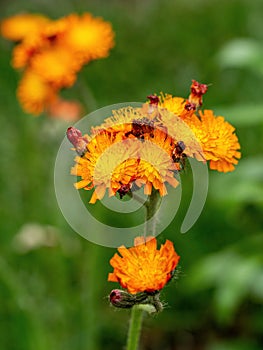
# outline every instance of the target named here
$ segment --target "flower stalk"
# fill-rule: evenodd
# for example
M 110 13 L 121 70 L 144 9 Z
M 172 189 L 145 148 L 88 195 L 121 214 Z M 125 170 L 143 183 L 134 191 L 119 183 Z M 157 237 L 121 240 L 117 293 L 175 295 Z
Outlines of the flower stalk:
M 155 215 L 155 214 L 159 207 L 161 198 L 158 190 L 152 189 L 152 191 L 148 199 L 145 203 L 146 213 L 145 228 L 144 233 L 144 237 L 149 236 L 155 236 L 156 231 L 156 227 L 157 215 Z
M 143 309 L 139 306 L 141 305 L 136 305 L 132 307 L 130 322 L 128 336 L 127 341 L 127 345 L 126 350 L 137 350 L 142 326 L 143 314 Z

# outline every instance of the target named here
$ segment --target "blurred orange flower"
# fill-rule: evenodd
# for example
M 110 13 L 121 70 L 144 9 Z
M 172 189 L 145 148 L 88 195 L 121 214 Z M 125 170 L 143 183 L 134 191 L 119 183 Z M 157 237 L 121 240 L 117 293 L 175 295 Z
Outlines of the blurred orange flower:
M 134 247 L 128 248 L 122 246 L 118 248 L 119 255 L 117 252 L 109 262 L 114 269 L 113 273 L 109 273 L 108 277 L 108 281 L 117 282 L 130 293 L 133 294 L 140 292 L 148 292 L 150 293 L 161 290 L 171 279 L 174 271 L 178 264 L 180 258 L 174 249 L 173 243 L 168 240 L 162 245 L 158 251 L 157 246 L 157 242 L 156 238 L 150 237 L 137 237 L 134 243 Z
M 50 20 L 46 17 L 42 15 L 36 14 L 18 14 L 3 20 L 1 24 L 1 35 L 5 38 L 14 41 L 20 41 L 24 39 L 35 31 L 46 25 Z
M 65 47 L 52 47 L 43 50 L 35 55 L 32 61 L 31 65 L 31 69 L 38 75 L 46 82 L 55 87 L 59 88 L 64 87 L 68 87 L 72 86 L 75 82 L 77 77 L 77 73 L 82 67 L 79 62 L 75 60 L 74 53 Z
M 77 78 L 77 73 L 81 70 L 83 66 L 92 60 L 107 57 L 110 49 L 114 46 L 114 35 L 111 24 L 105 21 L 101 18 L 94 18 L 90 13 L 85 13 L 81 16 L 74 14 L 69 15 L 56 20 L 52 20 L 44 16 L 31 14 L 21 14 L 10 17 L 2 21 L 1 26 L 1 33 L 4 38 L 18 42 L 14 48 L 12 58 L 12 64 L 15 69 L 24 70 L 25 77 L 22 77 L 18 89 L 18 98 L 23 108 L 27 113 L 31 113 L 37 115 L 48 110 L 50 100 L 52 103 L 54 92 L 59 93 L 60 89 L 71 87 L 75 82 Z M 40 93 L 32 91 L 41 85 Z
M 74 53 L 81 59 L 84 64 L 92 60 L 107 57 L 110 49 L 114 46 L 114 34 L 110 23 L 105 21 L 101 18 L 94 18 L 90 13 L 86 13 L 81 16 L 73 14 L 66 17 L 67 24 L 67 28 L 59 39 L 59 43 L 65 46 Z
M 43 112 L 55 99 L 57 96 L 57 90 L 55 89 L 46 82 L 38 75 L 32 70 L 28 69 L 24 74 L 20 82 L 17 92 L 17 97 L 21 104 L 23 109 L 28 113 L 36 116 Z

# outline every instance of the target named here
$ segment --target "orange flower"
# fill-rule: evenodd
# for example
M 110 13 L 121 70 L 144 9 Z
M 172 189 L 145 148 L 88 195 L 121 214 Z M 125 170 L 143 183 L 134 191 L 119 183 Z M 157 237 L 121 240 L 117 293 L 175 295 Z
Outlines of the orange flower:
M 83 188 L 88 190 L 95 188 L 90 203 L 95 203 L 97 199 L 102 199 L 107 189 L 109 192 L 109 196 L 115 195 L 117 191 L 125 185 L 129 186 L 136 176 L 137 170 L 137 161 L 136 152 L 139 144 L 128 140 L 122 142 L 118 142 L 113 135 L 105 131 L 104 131 L 89 140 L 86 146 L 86 151 L 82 157 L 75 157 L 76 164 L 71 171 L 72 175 L 80 176 L 82 179 L 75 184 L 77 189 Z
M 20 41 L 22 40 L 33 32 L 49 22 L 49 19 L 44 16 L 36 14 L 17 14 L 19 15 L 12 16 L 2 21 L 1 28 L 1 35 L 7 39 L 14 41 Z
M 108 281 L 117 282 L 130 293 L 134 294 L 140 292 L 149 292 L 149 293 L 161 290 L 170 280 L 177 265 L 180 258 L 175 251 L 172 242 L 168 240 L 161 247 L 159 251 L 157 248 L 157 242 L 156 238 L 150 237 L 137 237 L 134 242 L 134 246 L 128 249 L 123 246 L 118 248 L 119 255 L 116 253 L 110 261 L 111 266 L 114 268 L 114 271 L 108 275 Z
M 233 171 L 241 155 L 239 151 L 240 147 L 237 136 L 234 134 L 235 128 L 229 123 L 225 121 L 223 117 L 215 117 L 212 110 L 199 111 L 199 116 L 195 115 L 195 110 L 202 105 L 202 98 L 207 90 L 207 85 L 199 83 L 193 79 L 191 87 L 191 92 L 188 100 L 170 95 L 161 95 L 158 99 L 158 107 L 161 108 L 159 112 L 159 118 L 162 124 L 166 126 L 168 134 L 184 142 L 185 148 L 184 153 L 190 157 L 194 157 L 201 162 L 205 160 L 210 162 L 210 168 L 222 172 L 226 172 Z M 163 108 L 172 113 L 165 113 Z M 179 117 L 184 123 L 178 121 Z
M 17 92 L 17 96 L 24 110 L 28 113 L 35 115 L 42 113 L 46 108 L 46 107 L 52 103 L 56 97 L 56 90 L 51 86 L 44 81 L 35 73 L 31 70 L 27 70 L 24 75 L 19 84 Z
M 31 69 L 37 74 L 45 81 L 49 83 L 53 86 L 59 88 L 72 86 L 75 82 L 76 78 L 76 74 L 81 68 L 81 66 L 77 60 L 75 60 L 74 52 L 70 51 L 65 47 L 50 47 L 49 49 L 43 50 L 34 56 L 31 65 Z
M 234 165 L 238 164 L 238 160 L 241 156 L 240 147 L 237 136 L 234 134 L 235 128 L 230 124 L 221 116 L 214 116 L 213 111 L 211 110 L 206 110 L 203 112 L 199 111 L 200 119 L 194 115 L 192 118 L 186 120 L 187 123 L 193 131 L 200 143 L 206 160 L 210 162 L 210 168 L 222 172 L 234 171 Z
M 152 187 L 159 191 L 160 195 L 163 196 L 167 194 L 165 183 L 168 183 L 175 188 L 179 183 L 174 176 L 174 172 L 179 170 L 177 164 L 173 161 L 172 156 L 173 147 L 172 146 L 172 139 L 164 132 L 156 128 L 150 136 L 146 135 L 144 144 L 140 143 L 140 153 L 139 155 L 140 161 L 138 165 L 138 171 L 136 184 L 140 186 L 141 183 L 146 185 L 144 190 L 145 194 L 150 195 L 152 191 Z
M 87 63 L 89 61 L 93 59 L 97 59 L 107 57 L 110 49 L 114 46 L 114 34 L 110 23 L 106 22 L 101 18 L 94 18 L 90 13 L 84 13 L 81 17 L 74 14 L 70 15 L 66 19 L 68 24 L 67 29 L 61 37 L 60 40 L 61 45 L 63 45 L 74 52 L 80 57 L 83 63 Z
M 158 190 L 161 196 L 167 195 L 166 184 L 176 187 L 179 183 L 175 177 L 175 173 L 180 169 L 179 163 L 175 160 L 176 150 L 175 141 L 160 127 L 154 128 L 153 121 L 147 119 L 144 109 L 128 107 L 114 111 L 112 118 L 108 118 L 102 125 L 94 128 L 85 152 L 75 159 L 76 164 L 71 171 L 72 175 L 80 176 L 81 180 L 75 184 L 76 188 L 95 189 L 92 197 L 89 203 L 95 203 L 97 199 L 102 199 L 107 189 L 110 197 L 118 192 L 122 196 L 126 194 L 131 190 L 134 183 L 139 187 L 144 186 L 144 191 L 147 195 L 151 194 L 152 188 Z M 70 143 L 72 141 L 69 136 Z

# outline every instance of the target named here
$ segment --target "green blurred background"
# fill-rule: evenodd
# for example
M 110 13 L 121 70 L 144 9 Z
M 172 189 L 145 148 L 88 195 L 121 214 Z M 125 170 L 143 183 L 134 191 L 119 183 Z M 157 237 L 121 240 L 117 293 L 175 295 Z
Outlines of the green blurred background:
M 187 234 L 179 234 L 179 228 L 189 204 L 192 182 L 186 177 L 184 184 L 184 198 L 173 222 L 160 237 L 161 242 L 168 238 L 174 241 L 176 250 L 181 256 L 179 279 L 166 287 L 162 294 L 167 306 L 159 316 L 145 318 L 140 350 L 259 350 L 263 348 L 263 101 L 263 0 L 218 0 L 171 1 L 167 0 L 119 1 L 16 0 L 9 2 L 0 0 L 1 19 L 19 12 L 42 13 L 54 19 L 76 11 L 80 13 L 88 11 L 111 22 L 116 34 L 116 45 L 107 59 L 94 62 L 83 69 L 75 86 L 63 93 L 65 97 L 76 99 L 86 104 L 86 113 L 109 104 L 130 101 L 143 101 L 148 94 L 162 91 L 187 97 L 192 79 L 211 84 L 205 97 L 204 108 L 213 108 L 236 126 L 242 149 L 242 158 L 235 172 L 228 174 L 210 173 L 209 193 L 205 207 L 198 221 Z M 68 226 L 57 205 L 53 185 L 53 171 L 56 154 L 69 122 L 51 120 L 44 116 L 37 118 L 24 114 L 16 99 L 16 88 L 20 75 L 11 68 L 10 61 L 13 44 L 0 38 L 0 69 L 1 157 L 0 180 L 1 185 L 0 250 L 0 348 L 4 350 L 75 350 L 124 349 L 130 311 L 112 309 L 109 304 L 107 296 L 117 285 L 107 282 L 107 275 L 112 269 L 108 262 L 116 250 L 95 245 L 83 239 Z

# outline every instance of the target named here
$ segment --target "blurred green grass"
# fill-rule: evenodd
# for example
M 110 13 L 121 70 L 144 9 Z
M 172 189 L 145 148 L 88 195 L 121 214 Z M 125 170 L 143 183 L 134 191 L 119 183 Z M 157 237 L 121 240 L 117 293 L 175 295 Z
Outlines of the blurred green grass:
M 80 12 L 89 11 L 112 22 L 116 35 L 116 45 L 108 58 L 88 65 L 80 74 L 76 86 L 64 92 L 66 96 L 85 102 L 88 112 L 105 105 L 128 101 L 144 101 L 148 94 L 161 91 L 187 97 L 192 78 L 211 85 L 204 99 L 204 108 L 214 108 L 236 126 L 242 149 L 243 158 L 233 174 L 210 173 L 209 195 L 203 213 L 188 234 L 180 235 L 179 229 L 190 198 L 191 180 L 183 179 L 184 200 L 173 222 L 160 237 L 161 241 L 172 239 L 181 258 L 181 270 L 179 282 L 170 284 L 163 292 L 169 306 L 158 317 L 145 320 L 140 349 L 257 350 L 263 347 L 263 324 L 262 249 L 263 217 L 262 184 L 263 120 L 262 95 L 263 81 L 261 63 L 253 59 L 253 52 L 246 56 L 251 61 L 242 66 L 230 59 L 220 62 L 222 50 L 235 39 L 244 38 L 263 46 L 262 14 L 263 4 L 260 0 L 209 1 L 199 0 L 194 2 L 159 0 L 132 1 L 74 1 L 58 0 L 55 5 L 52 1 L 15 0 L 11 3 L 0 1 L 1 18 L 23 11 L 36 12 L 57 18 L 74 11 Z M 12 43 L 0 39 L 0 62 L 1 166 L 0 170 L 1 200 L 0 240 L 1 246 L 0 273 L 0 347 L 7 350 L 86 349 L 122 349 L 127 332 L 129 313 L 111 309 L 106 296 L 115 285 L 107 281 L 107 275 L 111 270 L 108 260 L 116 250 L 93 245 L 78 235 L 68 226 L 57 205 L 53 185 L 53 173 L 56 154 L 69 123 L 48 120 L 43 116 L 36 118 L 23 113 L 16 99 L 15 93 L 19 75 L 10 66 Z M 29 248 L 17 237 L 31 229 L 41 237 L 40 244 Z M 236 271 L 241 271 L 237 282 Z M 228 56 L 234 53 L 230 50 Z

